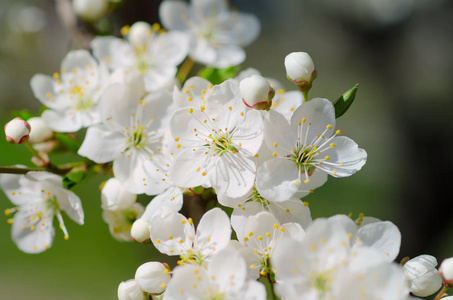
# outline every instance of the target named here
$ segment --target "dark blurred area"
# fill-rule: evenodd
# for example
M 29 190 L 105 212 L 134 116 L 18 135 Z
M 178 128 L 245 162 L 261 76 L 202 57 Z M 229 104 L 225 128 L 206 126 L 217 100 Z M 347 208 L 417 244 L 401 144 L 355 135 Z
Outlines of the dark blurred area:
M 346 115 L 337 120 L 337 126 L 347 136 L 353 139 L 368 152 L 368 162 L 361 171 L 349 178 L 338 179 L 330 178 L 326 185 L 303 200 L 309 202 L 313 217 L 324 217 L 339 213 L 365 214 L 394 222 L 401 230 L 403 239 L 400 257 L 427 254 L 435 255 L 439 261 L 453 255 L 453 242 L 450 231 L 453 221 L 449 214 L 453 211 L 453 193 L 449 186 L 453 178 L 452 138 L 453 133 L 453 1 L 439 0 L 234 0 L 229 3 L 240 11 L 256 14 L 262 23 L 261 36 L 247 48 L 247 59 L 243 66 L 257 68 L 264 76 L 278 79 L 289 90 L 296 89 L 286 80 L 283 62 L 285 55 L 295 51 L 309 52 L 319 72 L 308 97 L 320 97 L 334 100 L 358 82 L 360 86 L 355 103 Z M 60 286 L 67 299 L 113 299 L 120 281 L 132 278 L 139 263 L 158 259 L 151 256 L 151 246 L 129 245 L 113 241 L 100 217 L 98 184 L 101 180 L 90 183 L 94 192 L 83 191 L 85 210 L 93 206 L 92 220 L 87 219 L 86 228 L 77 228 L 71 239 L 72 246 L 64 248 L 64 241 L 56 242 L 45 258 L 21 254 L 11 241 L 6 216 L 0 229 L 3 239 L 0 250 L 0 277 L 0 299 L 5 286 L 21 280 L 23 272 L 41 278 L 36 269 L 49 268 L 60 274 L 54 278 L 66 276 L 66 270 L 51 265 L 73 248 L 83 252 L 84 257 L 80 258 L 94 264 L 91 269 L 77 270 L 78 253 L 70 252 L 75 265 L 69 269 L 78 279 L 85 272 L 99 271 L 103 274 L 87 274 L 81 283 L 69 278 L 73 285 Z M 28 81 L 36 73 L 51 74 L 59 69 L 60 61 L 73 46 L 71 36 L 58 20 L 54 7 L 58 1 L 33 0 L 25 1 L 1 0 L 0 6 L 0 119 L 7 122 L 11 111 L 26 108 L 38 114 L 40 105 L 31 92 Z M 137 21 L 158 22 L 158 6 L 161 1 L 147 0 L 125 0 L 108 17 L 108 25 L 117 35 L 122 26 Z M 15 153 L 14 147 L 1 142 L 1 165 L 28 163 L 28 154 Z M 62 299 L 57 296 L 49 298 L 49 289 L 42 289 L 38 296 L 40 285 L 33 282 L 33 299 Z M 103 281 L 95 286 L 86 287 L 84 295 L 80 290 L 81 285 L 92 283 L 89 276 L 101 276 Z M 102 247 L 91 253 L 87 248 L 100 246 L 103 242 L 111 253 L 103 259 Z M 9 293 L 17 299 L 27 299 L 28 293 L 18 291 Z M 1 195 L 1 209 L 11 207 Z M 94 232 L 89 226 L 100 226 Z M 81 22 L 80 27 L 91 29 Z M 113 254 L 121 250 L 121 257 Z M 94 265 L 98 259 L 102 267 Z

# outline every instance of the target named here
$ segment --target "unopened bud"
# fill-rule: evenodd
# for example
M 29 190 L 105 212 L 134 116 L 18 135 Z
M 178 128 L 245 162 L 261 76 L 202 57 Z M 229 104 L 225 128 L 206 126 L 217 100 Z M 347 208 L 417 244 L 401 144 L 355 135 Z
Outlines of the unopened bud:
M 306 92 L 310 89 L 312 85 L 312 81 L 316 78 L 317 74 L 314 64 L 311 58 L 307 53 L 303 52 L 293 52 L 286 56 L 284 62 L 288 79 L 297 85 L 302 92 Z
M 140 218 L 136 220 L 133 224 L 131 228 L 131 235 L 132 239 L 140 243 L 143 243 L 150 240 L 150 232 L 149 228 L 150 224 L 146 221 Z
M 50 127 L 49 128 L 41 117 L 34 117 L 32 118 L 31 118 L 27 121 L 30 126 L 31 129 L 29 142 L 33 144 L 37 143 L 41 143 L 46 141 L 52 137 L 53 133 L 53 132 Z
M 76 15 L 85 20 L 90 21 L 94 21 L 99 19 L 104 16 L 107 12 L 108 6 L 108 0 L 72 0 L 72 6 L 74 11 Z
M 130 208 L 136 201 L 137 195 L 130 192 L 124 189 L 121 185 L 120 181 L 115 178 L 110 178 L 105 184 L 102 189 L 101 195 L 102 207 L 103 209 L 111 211 L 124 210 Z
M 275 93 L 274 89 L 270 85 L 268 81 L 263 77 L 259 75 L 253 75 L 242 80 L 239 85 L 240 91 L 242 95 L 244 104 L 248 107 L 253 108 L 259 110 L 268 110 L 272 104 L 272 98 L 274 97 Z
M 442 277 L 444 284 L 448 285 L 451 289 L 453 286 L 453 257 L 445 259 L 444 259 L 440 266 L 439 271 L 439 272 Z
M 140 288 L 137 283 L 134 279 L 131 279 L 125 282 L 121 282 L 119 286 L 118 287 L 118 299 L 121 300 L 144 300 L 146 299 L 144 293 Z
M 16 144 L 20 144 L 24 143 L 28 141 L 30 136 L 29 136 L 31 128 L 29 124 L 25 121 L 22 119 L 17 117 L 12 120 L 5 125 L 4 128 L 6 139 L 9 143 Z
M 131 26 L 128 34 L 128 38 L 131 44 L 135 47 L 141 47 L 146 45 L 152 32 L 152 28 L 151 25 L 145 22 L 141 21 L 135 23 Z
M 141 265 L 137 270 L 135 274 L 135 279 L 140 288 L 144 291 L 153 294 L 159 294 L 164 292 L 171 277 L 170 269 L 168 265 L 160 262 L 148 262 Z
M 436 258 L 430 255 L 421 255 L 407 261 L 404 265 L 403 270 L 405 275 L 409 282 L 410 286 L 410 291 L 415 295 L 421 297 L 426 297 L 433 294 L 441 288 L 442 284 L 442 279 L 439 273 L 435 267 L 437 266 L 437 262 Z

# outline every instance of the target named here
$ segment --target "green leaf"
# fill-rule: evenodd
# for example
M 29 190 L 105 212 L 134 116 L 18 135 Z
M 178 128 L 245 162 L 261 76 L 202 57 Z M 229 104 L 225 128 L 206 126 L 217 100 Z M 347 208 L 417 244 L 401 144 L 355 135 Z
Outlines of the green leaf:
M 239 65 L 238 66 L 234 66 L 222 69 L 219 69 L 207 67 L 202 69 L 198 72 L 198 76 L 205 78 L 213 84 L 219 84 L 223 82 L 228 79 L 233 78 L 237 75 L 241 68 Z
M 336 101 L 334 105 L 335 109 L 335 117 L 338 118 L 344 114 L 349 108 L 352 104 L 355 98 L 358 88 L 359 84 L 357 84 L 352 88 L 350 89 L 346 92 Z
M 86 168 L 82 167 L 75 167 L 69 171 L 63 179 L 62 182 L 64 187 L 68 189 L 70 189 L 83 180 L 86 176 Z
M 36 116 L 29 111 L 30 110 L 24 109 L 23 110 L 16 111 L 18 110 L 12 112 L 12 117 L 14 118 L 18 117 L 26 121 L 31 118 Z
M 76 140 L 64 133 L 55 133 L 55 138 L 64 146 L 68 149 L 74 152 L 77 152 L 80 146 L 80 143 Z

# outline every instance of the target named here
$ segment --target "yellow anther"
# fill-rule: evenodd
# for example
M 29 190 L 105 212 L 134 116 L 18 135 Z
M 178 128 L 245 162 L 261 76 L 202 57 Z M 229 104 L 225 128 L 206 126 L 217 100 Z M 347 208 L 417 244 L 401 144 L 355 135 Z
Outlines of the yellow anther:
M 304 179 L 304 183 L 309 183 L 310 181 L 310 179 L 306 179 L 305 181 Z
M 355 242 L 355 243 L 359 243 L 361 240 L 358 236 Z
M 157 31 L 159 31 L 161 27 L 160 24 L 156 23 L 155 22 L 152 26 L 152 30 Z
M 125 36 L 128 35 L 130 28 L 130 26 L 128 25 L 126 25 L 122 27 L 120 31 L 121 35 Z
M 260 242 L 263 238 L 262 236 L 258 236 L 257 238 Z
M 176 142 L 179 141 L 180 138 L 179 137 L 175 137 L 175 140 Z
M 344 166 L 344 163 L 340 163 L 339 166 L 342 167 Z
M 286 209 L 286 212 L 289 213 L 291 211 L 288 209 Z
M 332 128 L 332 124 L 331 126 L 330 124 L 326 126 L 326 129 L 331 130 Z
M 239 113 L 242 115 L 240 116 L 244 116 L 244 112 Z
M 312 243 L 311 245 L 310 243 L 310 249 L 312 250 L 316 250 L 317 247 L 316 244 Z
M 171 234 L 168 239 L 171 240 L 174 238 Z
M 230 105 L 229 110 L 232 111 L 232 107 Z
M 331 148 L 335 148 L 336 145 L 333 143 L 331 143 L 330 146 Z
M 353 235 L 352 233 L 349 233 L 348 236 L 349 239 L 352 239 Z
M 296 185 L 298 185 L 300 184 L 300 180 L 296 180 L 295 184 L 296 182 Z
M 177 144 L 177 147 L 178 149 L 181 148 L 181 144 Z
M 67 235 L 65 235 L 64 238 L 64 240 L 69 240 L 69 236 Z
M 164 283 L 163 283 L 159 286 L 162 288 L 163 288 L 167 285 Z
M 185 220 L 181 220 L 181 224 L 185 224 L 187 222 Z
M 282 227 L 280 227 L 280 231 L 283 232 L 286 230 Z
M 279 225 L 275 223 L 273 226 L 274 229 L 278 229 Z
M 254 269 L 256 266 L 257 265 L 254 264 L 250 265 L 250 269 Z
M 278 147 L 278 143 L 276 141 L 274 144 L 274 147 Z
M 249 237 L 252 237 L 253 236 L 253 232 L 250 231 L 248 234 Z
M 309 206 L 309 203 L 307 202 L 303 202 L 304 206 L 307 207 Z
M 161 243 L 160 239 L 156 239 L 155 242 L 155 243 L 160 244 Z
M 276 157 L 277 157 L 277 153 L 275 152 L 273 152 L 273 156 Z
M 270 233 L 266 233 L 266 237 L 270 238 L 269 237 L 272 235 Z
M 341 130 L 337 130 L 336 133 L 337 135 L 341 134 Z
M 302 118 L 301 123 L 305 123 L 306 122 L 306 118 Z
M 277 89 L 275 92 L 278 94 L 284 94 L 285 92 L 285 90 L 283 89 Z
M 204 105 L 200 106 L 201 113 L 202 112 L 204 112 L 205 108 L 205 106 Z
M 332 175 L 336 175 L 337 171 L 335 170 L 333 170 L 332 173 Z
M 200 167 L 199 166 L 196 170 L 198 173 L 200 171 Z
M 167 269 L 166 269 L 162 272 L 165 274 L 166 274 L 170 271 Z
M 206 176 L 208 174 L 206 172 L 202 172 L 202 176 Z
M 187 89 L 185 91 L 186 94 L 189 94 L 190 91 Z
M 244 242 L 248 242 L 249 241 L 248 237 L 245 237 L 244 240 Z
M 14 223 L 14 219 L 11 218 L 7 220 L 8 225 L 9 224 L 13 224 Z
M 59 73 L 54 73 L 53 76 L 54 79 L 56 80 L 60 79 L 60 77 Z
M 192 97 L 188 97 L 187 99 L 190 103 L 193 99 Z
M 35 226 L 33 225 L 31 225 L 30 228 L 31 231 L 34 231 L 35 230 Z
M 189 108 L 189 112 L 192 113 L 193 113 L 193 109 L 191 108 Z

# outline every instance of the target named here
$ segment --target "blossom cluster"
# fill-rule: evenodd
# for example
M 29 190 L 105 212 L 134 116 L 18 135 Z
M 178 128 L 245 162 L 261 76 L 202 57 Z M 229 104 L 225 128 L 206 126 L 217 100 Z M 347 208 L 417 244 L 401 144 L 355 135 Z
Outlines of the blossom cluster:
M 191 5 L 181 1 L 163 1 L 159 11 L 163 26 L 141 22 L 121 28 L 122 38 L 110 36 L 96 37 L 91 43 L 91 50 L 72 50 L 63 59 L 60 70 L 51 76 L 38 74 L 31 79 L 31 88 L 36 98 L 47 108 L 40 117 L 28 120 L 14 119 L 4 127 L 9 142 L 27 145 L 34 155 L 33 161 L 40 169 L 28 172 L 25 166 L 15 166 L 16 174 L 0 174 L 0 186 L 15 207 L 6 211 L 11 218 L 13 240 L 22 252 L 39 253 L 51 247 L 55 232 L 52 221 L 57 218 L 65 238 L 69 237 L 63 219 L 63 213 L 80 225 L 85 221 L 81 200 L 69 189 L 87 176 L 104 171 L 112 177 L 101 185 L 102 216 L 113 237 L 121 241 L 150 242 L 162 254 L 179 257 L 178 265 L 173 269 L 165 263 L 150 261 L 139 267 L 134 278 L 121 283 L 118 288 L 118 299 L 150 299 L 159 295 L 166 299 L 265 299 L 271 295 L 291 299 L 411 299 L 410 293 L 424 298 L 452 284 L 452 263 L 446 260 L 440 273 L 435 269 L 437 262 L 434 257 L 426 255 L 415 258 L 402 266 L 393 262 L 399 254 L 401 234 L 393 223 L 361 215 L 357 221 L 343 215 L 312 220 L 308 203 L 301 200 L 326 183 L 328 176 L 339 178 L 353 175 L 366 164 L 367 153 L 336 127 L 336 118 L 344 114 L 354 99 L 356 87 L 344 94 L 337 103 L 323 98 L 308 99 L 308 93 L 317 75 L 314 63 L 306 52 L 294 52 L 285 57 L 286 76 L 298 89 L 286 92 L 278 81 L 265 78 L 255 69 L 248 69 L 218 81 L 208 76 L 187 76 L 194 62 L 216 71 L 241 64 L 245 58 L 243 47 L 252 42 L 260 31 L 259 21 L 253 15 L 232 11 L 223 0 L 192 0 Z M 79 165 L 54 166 L 48 157 L 56 147 L 66 147 L 84 158 Z M 198 217 L 180 213 L 183 206 L 202 198 L 212 199 L 216 206 Z M 86 128 L 84 141 L 74 149 L 68 146 L 68 140 L 75 142 L 73 133 Z M 138 194 L 153 196 L 149 203 L 137 202 Z

